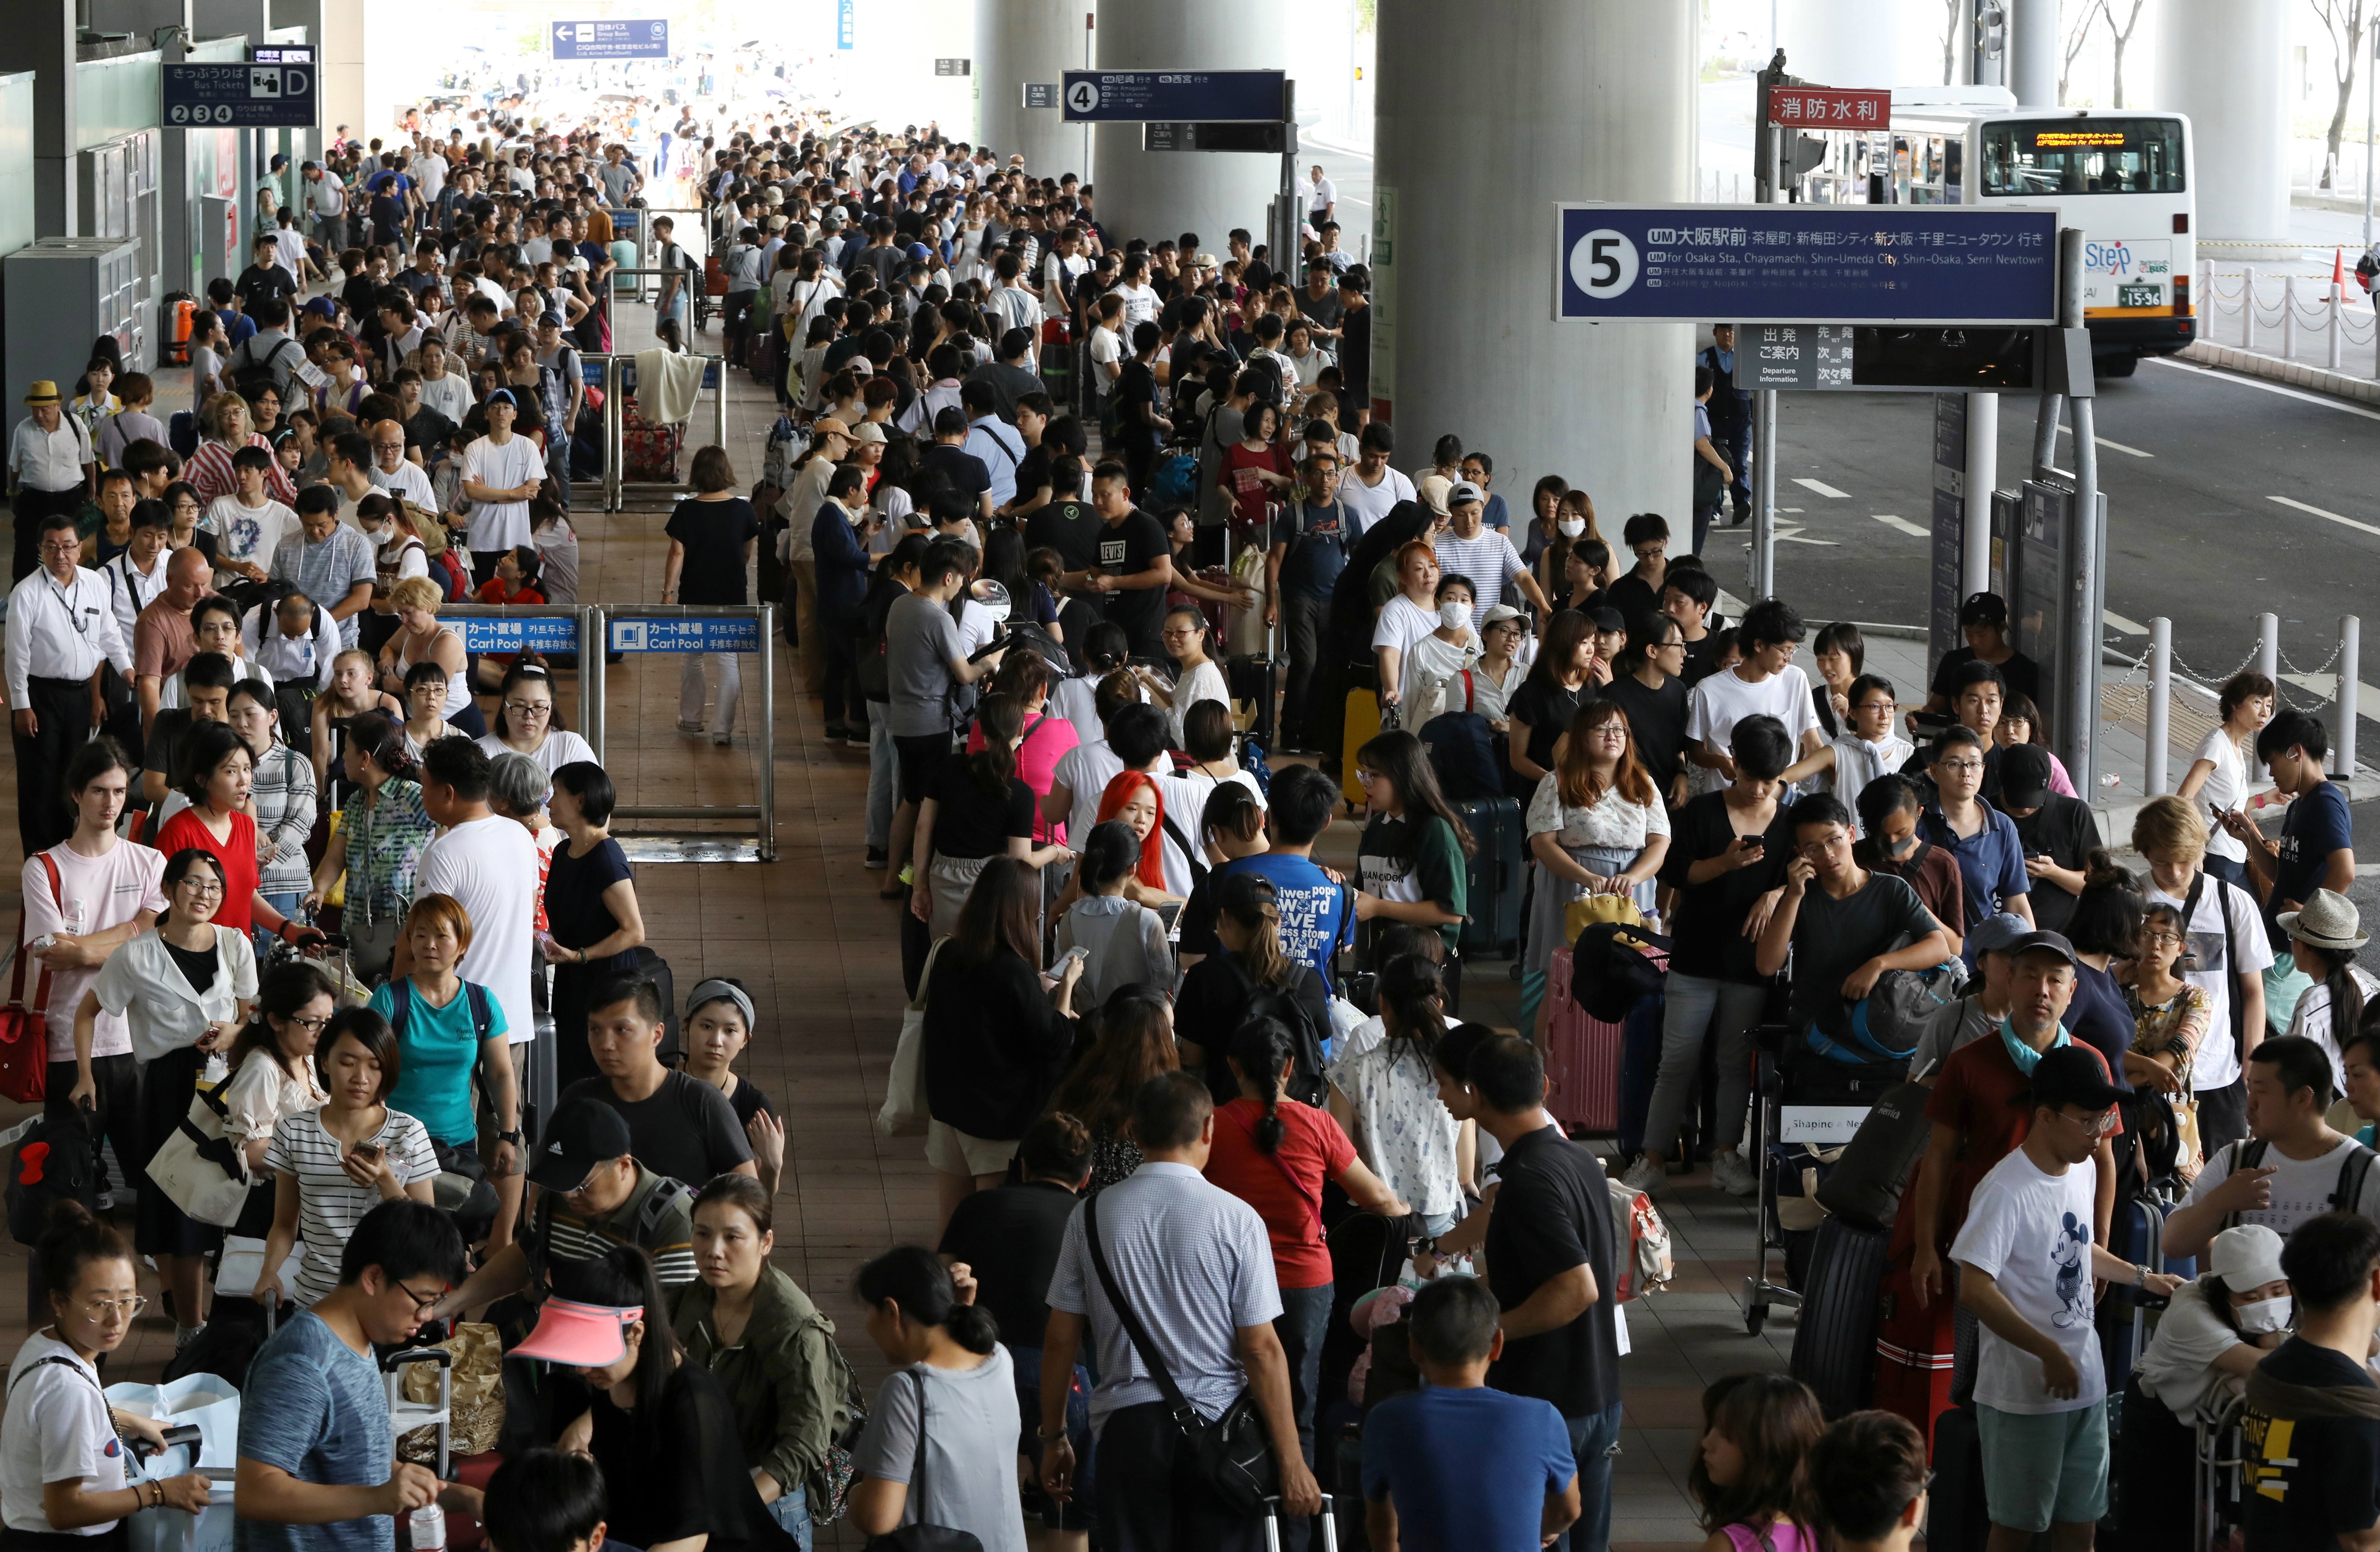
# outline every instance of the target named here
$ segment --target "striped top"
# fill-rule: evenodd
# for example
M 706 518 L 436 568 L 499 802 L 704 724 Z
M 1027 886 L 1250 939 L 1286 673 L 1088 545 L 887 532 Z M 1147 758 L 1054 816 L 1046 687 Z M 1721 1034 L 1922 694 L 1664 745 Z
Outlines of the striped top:
M 697 1281 L 698 1269 L 691 1245 L 692 1190 L 639 1164 L 636 1186 L 618 1208 L 601 1218 L 581 1217 L 568 1209 L 561 1194 L 541 1192 L 531 1234 L 539 1243 L 548 1279 L 562 1296 L 574 1299 L 572 1267 L 601 1258 L 623 1245 L 640 1245 L 653 1259 L 659 1282 L 666 1288 Z
M 1101 1243 L 1110 1268 L 1186 1400 L 1208 1418 L 1220 1416 L 1248 1383 L 1235 1349 L 1237 1329 L 1270 1323 L 1282 1310 L 1267 1228 L 1256 1209 L 1179 1162 L 1149 1162 L 1099 1194 Z M 1094 1418 L 1163 1398 L 1109 1303 L 1086 1241 L 1084 1211 L 1079 1206 L 1069 1219 L 1046 1302 L 1053 1308 L 1088 1317 L 1097 1344 L 1100 1381 L 1089 1402 Z
M 303 1254 L 294 1296 L 301 1307 L 310 1307 L 336 1286 L 342 1250 L 362 1217 L 382 1201 L 377 1190 L 355 1184 L 338 1163 L 345 1146 L 323 1128 L 321 1110 L 308 1109 L 282 1117 L 276 1123 L 263 1160 L 269 1170 L 296 1178 L 299 1191 L 299 1237 Z M 440 1171 L 425 1126 L 413 1117 L 390 1109 L 382 1128 L 370 1138 L 387 1151 L 399 1186 L 434 1178 Z
M 212 436 L 205 438 L 185 466 L 184 476 L 207 502 L 236 493 L 237 485 L 231 460 L 237 449 Z M 297 492 L 286 470 L 283 468 L 276 458 L 267 472 L 266 493 L 272 499 L 294 508 Z M 246 444 L 272 452 L 271 443 L 262 435 L 252 431 Z

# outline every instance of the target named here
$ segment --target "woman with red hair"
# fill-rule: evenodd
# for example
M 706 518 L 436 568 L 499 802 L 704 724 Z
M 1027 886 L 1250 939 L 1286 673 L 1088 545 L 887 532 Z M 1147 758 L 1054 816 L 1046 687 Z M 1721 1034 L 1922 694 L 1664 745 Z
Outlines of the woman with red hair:
M 1098 821 L 1120 820 L 1129 825 L 1139 843 L 1139 857 L 1125 891 L 1127 897 L 1148 906 L 1183 903 L 1184 897 L 1166 891 L 1163 866 L 1163 797 L 1155 782 L 1147 772 L 1128 770 L 1113 777 L 1103 791 L 1097 813 Z

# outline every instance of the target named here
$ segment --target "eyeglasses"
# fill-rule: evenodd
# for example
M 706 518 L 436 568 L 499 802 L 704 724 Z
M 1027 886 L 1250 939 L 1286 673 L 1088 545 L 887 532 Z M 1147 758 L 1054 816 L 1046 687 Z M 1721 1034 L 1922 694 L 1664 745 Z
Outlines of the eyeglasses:
M 2186 942 L 2186 938 L 2181 934 L 2168 930 L 2151 930 L 2145 934 L 2145 941 L 2151 945 L 2178 947 Z
M 1985 766 L 1982 760 L 1944 760 L 1939 762 L 1940 768 L 1950 772 L 1963 774 L 1976 773 L 1984 770 Z
M 425 1314 L 435 1306 L 445 1295 L 448 1290 L 443 1287 L 438 1291 L 427 1295 L 421 1294 L 400 1281 L 393 1285 L 412 1301 L 418 1313 Z
M 282 1021 L 292 1026 L 314 1034 L 319 1034 L 331 1021 L 331 1015 L 316 1018 L 308 1018 L 294 1015 Z
M 225 892 L 225 886 L 221 881 L 187 878 L 176 887 L 187 890 L 200 898 L 210 898 L 220 897 Z
M 1888 697 L 1865 699 L 1854 709 L 1864 710 L 1879 710 L 1889 712 L 1897 709 L 1897 700 Z
M 69 539 L 44 542 L 41 545 L 42 553 L 57 556 L 65 556 L 79 553 L 82 543 L 79 540 Z
M 1359 785 L 1368 786 L 1382 779 L 1378 772 L 1359 769 L 1356 773 Z
M 508 700 L 503 703 L 503 709 L 516 717 L 548 716 L 552 714 L 552 708 L 551 702 L 529 702 L 519 700 Z
M 145 1297 L 135 1295 L 122 1300 L 93 1299 L 83 1302 L 80 1307 L 81 1313 L 90 1319 L 103 1321 L 119 1313 L 128 1320 L 138 1316 L 150 1302 Z

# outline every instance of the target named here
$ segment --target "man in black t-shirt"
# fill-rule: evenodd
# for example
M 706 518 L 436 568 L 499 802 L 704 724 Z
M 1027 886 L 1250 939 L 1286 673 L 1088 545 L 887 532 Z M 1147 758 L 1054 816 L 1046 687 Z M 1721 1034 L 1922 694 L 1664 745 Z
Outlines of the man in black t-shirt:
M 1934 716 L 1951 710 L 1959 690 L 1959 671 L 1965 663 L 1981 661 L 1998 668 L 2006 697 L 2024 696 L 2039 707 L 2041 700 L 2038 664 L 2012 647 L 2009 641 L 2007 604 L 1999 595 L 1981 591 L 1967 598 L 1959 611 L 1959 622 L 1965 645 L 1946 652 L 1935 670 L 1924 712 Z
M 2084 870 L 2090 852 L 2103 843 L 2090 807 L 2079 798 L 2050 791 L 2050 755 L 2045 747 L 2031 743 L 2009 746 L 2001 755 L 2001 811 L 2014 823 L 2033 887 L 2028 894 L 2039 929 L 2065 933 L 2085 882 Z
M 1545 1079 L 1542 1058 L 1530 1041 L 1504 1035 L 1475 1049 L 1462 1078 L 1478 1097 L 1477 1122 L 1501 1144 L 1500 1187 L 1484 1245 L 1488 1280 L 1501 1305 L 1502 1352 L 1489 1369 L 1488 1384 L 1508 1393 L 1547 1400 L 1562 1415 L 1574 1457 L 1584 1517 L 1552 1545 L 1600 1551 L 1609 1542 L 1613 1462 L 1621 1413 L 1615 1310 L 1620 1291 L 1610 1193 L 1601 1165 L 1586 1148 L 1570 1141 L 1543 1108 Z
M 253 246 L 254 262 L 241 273 L 234 286 L 243 312 L 253 318 L 259 314 L 261 303 L 270 300 L 285 302 L 300 289 L 298 280 L 289 270 L 276 262 L 277 244 L 269 235 L 259 238 Z
M 1127 471 L 1121 463 L 1107 459 L 1093 470 L 1093 509 L 1106 527 L 1099 538 L 1099 569 L 1084 578 L 1092 592 L 1109 596 L 1108 618 L 1124 628 L 1132 655 L 1154 659 L 1161 654 L 1160 630 L 1166 588 L 1175 582 L 1171 542 L 1158 521 L 1133 505 Z
M 2259 1364 L 2248 1377 L 2243 1423 L 2247 1552 L 2298 1552 L 2304 1548 L 2370 1547 L 2380 1519 L 2374 1484 L 2380 1479 L 2380 1396 L 2366 1361 L 2380 1309 L 2380 1230 L 2360 1213 L 2328 1212 L 2305 1220 L 2289 1234 L 2279 1259 L 2294 1299 L 2295 1334 Z
M 663 1032 L 663 1012 L 657 988 L 650 979 L 621 977 L 594 988 L 588 999 L 586 1038 L 600 1075 L 572 1084 L 558 1098 L 562 1108 L 579 1097 L 596 1098 L 618 1112 L 627 1124 L 635 1158 L 649 1169 L 698 1189 L 714 1176 L 730 1171 L 759 1175 L 748 1143 L 726 1097 L 713 1086 L 661 1064 L 658 1053 Z
M 922 479 L 928 485 L 939 483 L 963 493 L 971 507 L 988 520 L 992 515 L 990 475 L 983 460 L 963 450 L 969 428 L 965 409 L 951 404 L 938 411 L 932 426 L 933 443 L 921 452 Z

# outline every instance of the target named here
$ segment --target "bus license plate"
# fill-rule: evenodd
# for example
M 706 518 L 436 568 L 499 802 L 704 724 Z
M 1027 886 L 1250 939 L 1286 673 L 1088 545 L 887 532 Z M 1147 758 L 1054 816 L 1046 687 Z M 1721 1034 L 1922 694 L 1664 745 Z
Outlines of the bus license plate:
M 2125 285 L 2119 287 L 2119 306 L 2126 308 L 2159 307 L 2165 304 L 2163 286 L 2154 284 L 2142 285 Z

